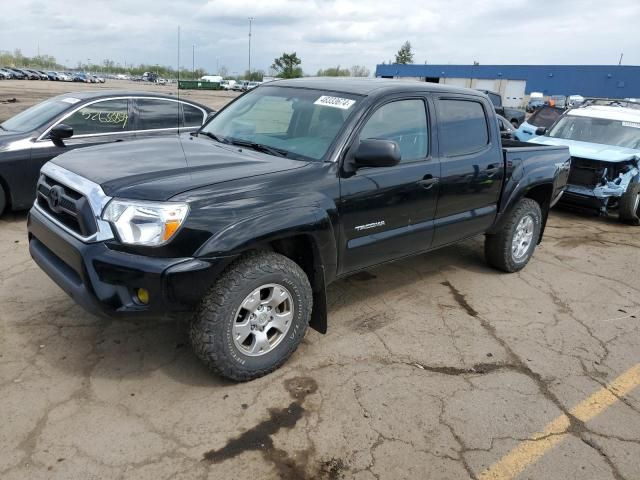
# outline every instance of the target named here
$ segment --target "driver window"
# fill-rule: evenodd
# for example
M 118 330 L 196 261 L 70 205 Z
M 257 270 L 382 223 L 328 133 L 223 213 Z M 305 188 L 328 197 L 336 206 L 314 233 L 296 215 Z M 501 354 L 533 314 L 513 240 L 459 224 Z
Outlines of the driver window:
M 391 102 L 381 107 L 368 119 L 359 136 L 360 139 L 382 139 L 396 141 L 400 148 L 402 163 L 425 159 L 428 151 L 428 131 L 425 104 L 422 100 L 416 99 Z
M 77 111 L 63 121 L 63 123 L 72 127 L 74 131 L 74 136 L 90 134 L 100 134 L 125 131 L 129 129 L 128 104 L 128 99 L 120 99 L 116 100 L 109 100 L 97 102 L 86 106 Z

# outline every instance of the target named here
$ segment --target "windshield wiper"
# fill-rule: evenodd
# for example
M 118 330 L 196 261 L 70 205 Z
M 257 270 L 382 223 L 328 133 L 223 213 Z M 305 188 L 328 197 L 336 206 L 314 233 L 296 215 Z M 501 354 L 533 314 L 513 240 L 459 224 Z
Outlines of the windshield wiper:
M 291 153 L 286 150 L 273 147 L 264 144 L 256 143 L 250 141 L 231 139 L 230 143 L 234 145 L 241 146 L 253 149 L 260 152 L 270 154 L 276 156 L 283 157 L 287 157 Z
M 207 131 L 202 131 L 198 132 L 198 135 L 203 135 L 208 137 L 220 143 L 226 144 L 230 143 L 229 142 L 226 138 L 219 136 Z

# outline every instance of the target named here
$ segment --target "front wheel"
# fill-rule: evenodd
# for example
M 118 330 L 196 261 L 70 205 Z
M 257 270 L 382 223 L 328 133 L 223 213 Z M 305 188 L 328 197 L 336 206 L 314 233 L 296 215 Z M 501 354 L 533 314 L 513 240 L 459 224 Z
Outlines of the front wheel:
M 190 326 L 190 338 L 195 354 L 215 373 L 236 381 L 248 381 L 267 374 L 281 366 L 296 349 L 304 337 L 310 319 L 312 307 L 312 291 L 306 274 L 296 263 L 280 254 L 267 252 L 250 254 L 239 259 L 224 272 L 202 301 Z
M 632 182 L 628 186 L 627 190 L 620 200 L 619 209 L 619 217 L 621 221 L 634 225 L 640 225 L 640 183 L 636 182 Z
M 488 263 L 495 268 L 509 273 L 518 271 L 524 268 L 533 254 L 540 235 L 542 220 L 540 205 L 532 199 L 524 198 L 509 212 L 500 231 L 496 234 L 487 234 L 485 238 L 485 256 Z

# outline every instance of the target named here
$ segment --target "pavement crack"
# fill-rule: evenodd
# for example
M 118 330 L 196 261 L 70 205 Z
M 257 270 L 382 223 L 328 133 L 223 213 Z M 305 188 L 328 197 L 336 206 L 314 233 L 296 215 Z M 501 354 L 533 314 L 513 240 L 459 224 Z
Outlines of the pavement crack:
M 613 476 L 616 480 L 626 480 L 617 467 L 603 450 L 603 449 L 590 439 L 587 438 L 580 434 L 579 438 L 581 441 L 592 449 L 596 451 L 608 466 L 610 469 Z

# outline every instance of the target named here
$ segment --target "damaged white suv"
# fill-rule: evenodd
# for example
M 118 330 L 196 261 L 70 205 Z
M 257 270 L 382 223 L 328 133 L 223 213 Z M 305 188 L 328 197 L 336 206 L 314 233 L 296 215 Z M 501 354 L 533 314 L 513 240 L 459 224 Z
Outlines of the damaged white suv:
M 529 142 L 547 145 L 568 146 L 572 157 L 568 184 L 561 202 L 577 206 L 597 208 L 604 215 L 610 210 L 618 210 L 620 220 L 635 225 L 640 225 L 640 103 L 628 100 L 588 99 L 580 106 L 570 109 L 555 122 L 549 129 L 539 128 L 536 132 L 539 136 L 532 138 Z

